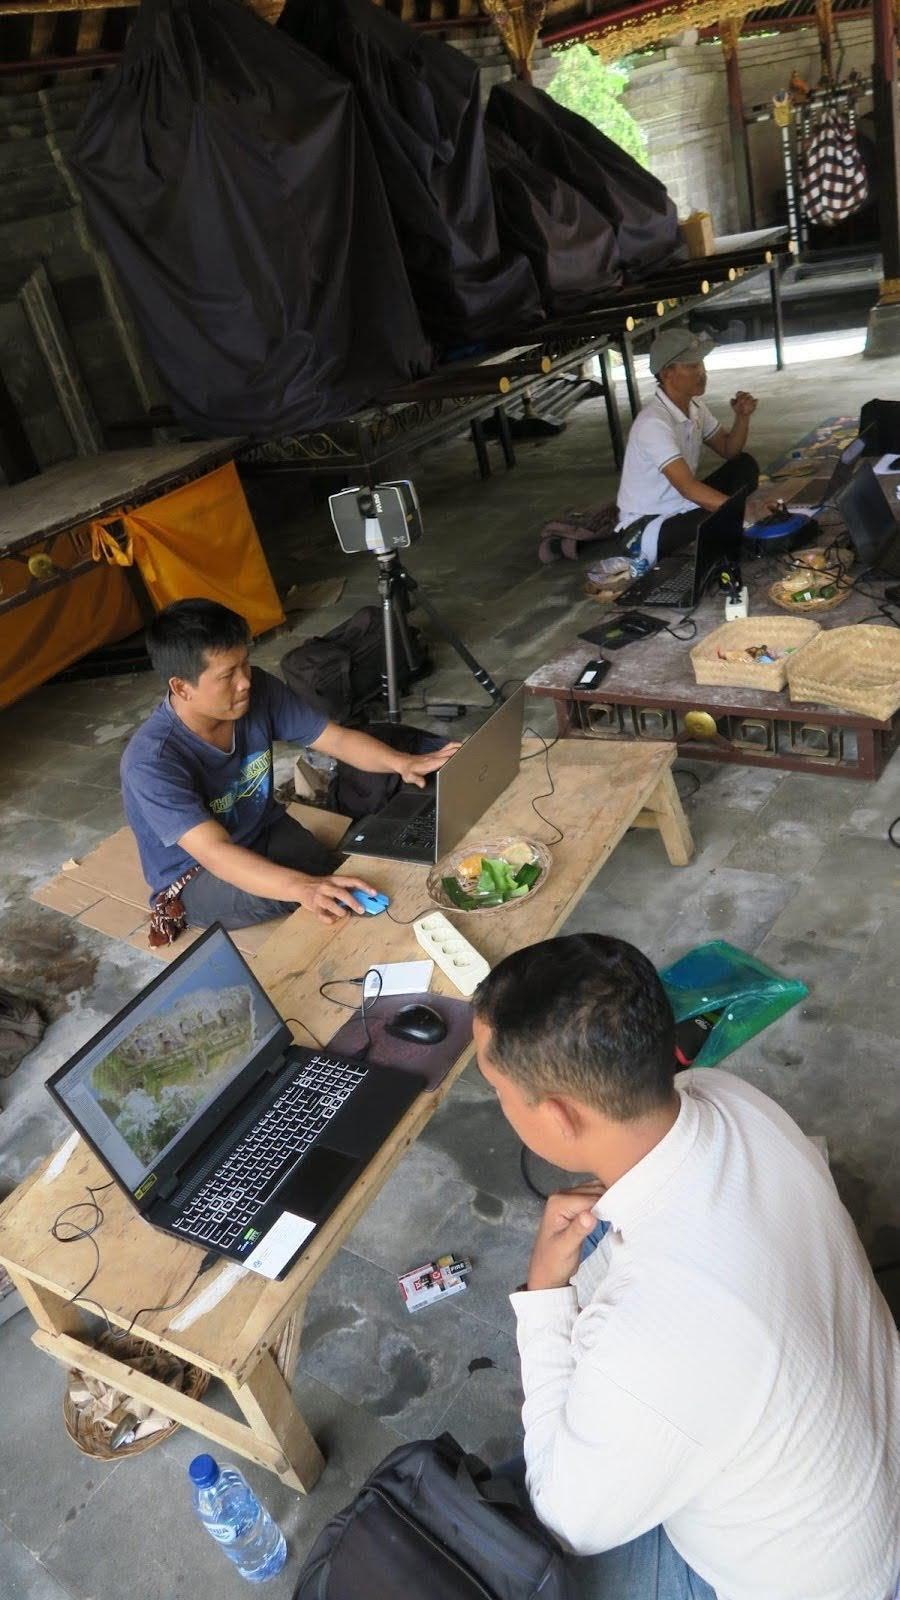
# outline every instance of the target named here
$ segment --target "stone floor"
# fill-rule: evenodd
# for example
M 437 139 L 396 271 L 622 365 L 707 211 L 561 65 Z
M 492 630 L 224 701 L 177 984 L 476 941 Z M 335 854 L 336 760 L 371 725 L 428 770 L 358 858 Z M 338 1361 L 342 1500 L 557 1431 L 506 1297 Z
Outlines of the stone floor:
M 687 806 L 698 850 L 689 869 L 670 870 L 653 835 L 629 834 L 589 892 L 570 926 L 621 933 L 662 961 L 713 935 L 722 936 L 809 982 L 810 998 L 728 1063 L 778 1098 L 809 1133 L 826 1135 L 837 1181 L 875 1260 L 900 1255 L 898 1156 L 900 993 L 894 940 L 900 932 L 900 859 L 886 841 L 886 826 L 900 811 L 900 759 L 875 786 L 702 765 Z M 521 1280 L 538 1209 L 520 1182 L 517 1143 L 470 1069 L 354 1233 L 313 1296 L 296 1383 L 297 1396 L 329 1461 L 311 1498 L 300 1500 L 266 1473 L 249 1472 L 286 1530 L 292 1559 L 269 1592 L 288 1597 L 304 1553 L 327 1518 L 348 1501 L 368 1470 L 400 1440 L 449 1429 L 468 1447 L 496 1460 L 516 1448 L 520 1399 L 509 1288 Z M 0 919 L 3 979 L 38 996 L 52 1020 L 42 1045 L 0 1089 L 0 1192 L 7 1192 L 66 1132 L 43 1087 L 44 1080 L 157 970 L 154 962 L 31 903 L 27 890 L 120 824 L 116 769 L 124 742 L 157 694 L 148 677 L 46 687 L 1 715 Z M 244 1591 L 192 1519 L 184 1468 L 201 1441 L 183 1431 L 145 1456 L 110 1466 L 83 1458 L 65 1438 L 61 1414 L 62 1374 L 30 1345 L 28 1317 L 20 1313 L 0 1329 L 3 1404 L 0 1408 L 0 1569 L 5 1600 L 186 1600 L 212 1583 L 221 1600 Z M 561 439 L 520 448 L 518 469 L 479 483 L 465 442 L 427 453 L 412 469 L 423 503 L 426 535 L 409 564 L 498 681 L 526 674 L 591 616 L 577 565 L 537 566 L 537 529 L 558 508 L 606 499 L 615 482 L 602 411 L 593 404 L 578 413 Z M 751 442 L 763 462 L 775 457 L 827 415 L 855 412 L 864 398 L 897 390 L 900 363 L 849 358 L 749 375 L 761 402 Z M 303 519 L 277 518 L 260 510 L 273 567 L 282 584 L 340 572 L 348 583 L 337 607 L 296 621 L 293 637 L 323 630 L 374 595 L 372 564 L 336 551 L 323 510 Z M 469 1293 L 412 1319 L 401 1306 L 395 1273 L 445 1249 L 475 1261 Z M 439 642 L 431 695 L 469 697 L 473 686 L 448 648 Z M 737 377 L 721 370 L 711 377 L 709 402 L 724 415 Z M 273 667 L 290 643 L 284 635 L 257 648 L 255 660 Z

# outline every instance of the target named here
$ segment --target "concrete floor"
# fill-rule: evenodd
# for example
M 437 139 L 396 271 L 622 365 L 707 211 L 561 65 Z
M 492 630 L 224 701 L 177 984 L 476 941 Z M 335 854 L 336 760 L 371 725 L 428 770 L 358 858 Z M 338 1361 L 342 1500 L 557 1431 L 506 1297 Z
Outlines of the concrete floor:
M 624 935 L 661 961 L 718 934 L 809 983 L 810 1000 L 737 1054 L 727 1065 L 776 1096 L 811 1134 L 826 1135 L 837 1181 L 875 1260 L 900 1255 L 898 1156 L 900 997 L 894 941 L 900 932 L 900 859 L 885 840 L 886 825 L 900 812 L 900 759 L 876 785 L 699 765 L 700 788 L 686 803 L 698 850 L 689 869 L 672 871 L 651 834 L 629 834 L 570 924 Z M 313 1296 L 296 1383 L 297 1396 L 329 1460 L 324 1476 L 308 1501 L 296 1497 L 265 1472 L 248 1473 L 286 1530 L 291 1562 L 269 1591 L 276 1599 L 291 1594 L 300 1562 L 324 1522 L 350 1499 L 364 1476 L 398 1441 L 450 1429 L 464 1445 L 497 1460 L 517 1447 L 520 1397 L 508 1289 L 521 1281 L 539 1209 L 519 1181 L 517 1143 L 471 1069 L 352 1235 Z M 44 1080 L 157 970 L 155 962 L 32 903 L 27 891 L 121 823 L 116 769 L 125 739 L 158 694 L 149 677 L 47 687 L 1 715 L 0 919 L 3 981 L 37 995 L 52 1019 L 41 1047 L 0 1088 L 0 1192 L 7 1192 L 67 1131 L 43 1087 Z M 83 1458 L 65 1438 L 61 1416 L 62 1374 L 29 1343 L 29 1318 L 21 1313 L 0 1329 L 3 1404 L 0 1413 L 0 1568 L 4 1600 L 186 1600 L 212 1583 L 221 1600 L 244 1593 L 239 1580 L 192 1520 L 184 1468 L 202 1442 L 182 1430 L 152 1453 L 110 1466 Z M 520 447 L 517 471 L 479 483 L 466 442 L 429 452 L 412 469 L 423 503 L 427 535 L 409 564 L 498 681 L 527 673 L 595 615 L 575 564 L 539 568 L 535 556 L 538 529 L 559 508 L 605 500 L 615 482 L 601 406 L 580 410 L 560 440 Z M 870 395 L 896 392 L 900 363 L 846 358 L 774 371 L 754 369 L 750 385 L 761 400 L 750 444 L 766 463 L 829 415 L 854 413 Z M 294 638 L 323 630 L 374 596 L 372 564 L 337 552 L 323 510 L 266 537 L 281 584 L 339 572 L 348 582 L 339 606 L 297 621 Z M 466 1296 L 410 1319 L 400 1303 L 395 1273 L 446 1249 L 472 1257 L 476 1267 Z M 440 642 L 429 695 L 470 698 L 471 681 Z M 708 400 L 725 417 L 736 375 L 715 372 Z M 258 647 L 255 660 L 273 667 L 292 641 L 283 635 Z

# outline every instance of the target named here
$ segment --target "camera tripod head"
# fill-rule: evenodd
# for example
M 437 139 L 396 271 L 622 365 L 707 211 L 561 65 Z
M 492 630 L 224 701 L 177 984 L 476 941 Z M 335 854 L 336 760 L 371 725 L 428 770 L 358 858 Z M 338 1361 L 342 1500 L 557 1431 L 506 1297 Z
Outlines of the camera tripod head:
M 350 488 L 329 496 L 329 506 L 334 527 L 342 550 L 346 553 L 370 553 L 379 557 L 407 547 L 421 538 L 423 529 L 420 509 L 414 485 L 409 479 Z

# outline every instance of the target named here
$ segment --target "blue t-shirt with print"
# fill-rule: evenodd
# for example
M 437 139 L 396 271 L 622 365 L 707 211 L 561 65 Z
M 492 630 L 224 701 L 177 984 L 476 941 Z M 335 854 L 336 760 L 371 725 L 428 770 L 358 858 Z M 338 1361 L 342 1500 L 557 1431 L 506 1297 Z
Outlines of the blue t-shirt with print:
M 153 898 L 197 863 L 176 843 L 188 830 L 212 818 L 224 826 L 235 843 L 250 847 L 283 811 L 273 796 L 273 739 L 310 744 L 323 732 L 328 718 L 299 701 L 279 679 L 256 667 L 252 668 L 249 710 L 235 722 L 233 750 L 220 750 L 187 728 L 174 712 L 167 697 L 134 734 L 123 755 L 120 771 L 125 816 L 137 839 L 142 867 Z

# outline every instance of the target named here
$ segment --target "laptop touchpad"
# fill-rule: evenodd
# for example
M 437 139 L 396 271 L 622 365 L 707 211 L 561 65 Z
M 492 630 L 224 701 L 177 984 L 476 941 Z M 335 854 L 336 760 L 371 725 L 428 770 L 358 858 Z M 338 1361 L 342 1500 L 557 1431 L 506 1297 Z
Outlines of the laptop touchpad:
M 314 1146 L 305 1156 L 297 1169 L 277 1195 L 279 1206 L 312 1220 L 331 1207 L 334 1197 L 340 1194 L 348 1179 L 354 1176 L 360 1169 L 360 1160 L 323 1146 Z

